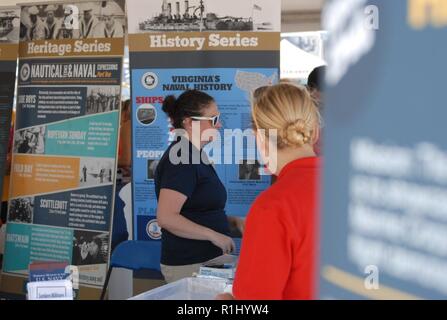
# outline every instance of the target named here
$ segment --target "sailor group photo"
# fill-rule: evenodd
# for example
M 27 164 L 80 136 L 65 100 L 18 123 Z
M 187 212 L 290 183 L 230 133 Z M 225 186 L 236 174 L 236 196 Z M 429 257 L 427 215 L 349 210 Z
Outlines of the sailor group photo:
M 20 20 L 20 41 L 26 41 L 44 40 L 55 39 L 78 39 L 101 38 L 118 38 L 123 37 L 125 31 L 124 28 L 124 1 L 120 0 L 104 2 L 104 6 L 101 2 L 75 4 L 53 5 L 36 5 L 23 8 Z

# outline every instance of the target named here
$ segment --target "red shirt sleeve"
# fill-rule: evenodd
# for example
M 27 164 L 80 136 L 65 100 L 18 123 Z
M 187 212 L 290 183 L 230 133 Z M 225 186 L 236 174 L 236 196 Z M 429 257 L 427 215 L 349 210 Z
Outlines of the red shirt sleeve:
M 279 204 L 264 207 L 254 205 L 247 218 L 246 225 L 244 232 L 240 256 L 235 278 L 233 285 L 233 294 L 236 299 L 247 300 L 276 300 L 283 299 L 283 293 L 290 273 L 292 262 L 292 241 L 289 236 L 290 232 L 287 231 L 287 223 L 281 213 L 282 210 Z

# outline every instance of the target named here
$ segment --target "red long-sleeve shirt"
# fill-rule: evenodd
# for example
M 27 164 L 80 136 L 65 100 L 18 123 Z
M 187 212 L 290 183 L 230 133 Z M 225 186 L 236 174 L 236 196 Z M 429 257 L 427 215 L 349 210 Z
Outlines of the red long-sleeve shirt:
M 233 286 L 233 294 L 236 299 L 253 300 L 253 299 L 268 300 L 284 299 L 289 300 L 315 298 L 316 255 L 316 241 L 317 203 L 319 164 L 319 159 L 315 157 L 299 159 L 287 164 L 281 171 L 275 184 L 261 194 L 254 203 L 247 217 L 239 261 Z

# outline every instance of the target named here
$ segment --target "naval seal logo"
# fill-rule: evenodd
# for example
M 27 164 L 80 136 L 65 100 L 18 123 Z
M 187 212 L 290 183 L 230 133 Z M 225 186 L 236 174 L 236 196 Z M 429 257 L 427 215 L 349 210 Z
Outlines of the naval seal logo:
M 158 83 L 158 77 L 155 73 L 151 72 L 146 72 L 142 77 L 141 82 L 143 86 L 144 87 L 149 90 L 151 90 L 157 87 Z
M 22 65 L 20 72 L 20 77 L 23 82 L 27 81 L 30 77 L 31 72 L 30 71 L 30 67 L 28 63 L 26 63 Z
M 160 240 L 161 238 L 161 229 L 158 224 L 156 219 L 153 219 L 149 221 L 146 226 L 146 232 L 149 237 L 154 240 Z

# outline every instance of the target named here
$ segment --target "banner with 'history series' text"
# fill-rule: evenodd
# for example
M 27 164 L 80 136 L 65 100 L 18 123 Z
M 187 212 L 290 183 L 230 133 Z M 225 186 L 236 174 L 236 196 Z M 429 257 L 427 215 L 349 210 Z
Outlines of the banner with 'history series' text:
M 259 87 L 276 83 L 279 76 L 280 22 L 280 2 L 265 0 L 228 1 L 210 0 L 171 1 L 167 0 L 146 1 L 131 0 L 127 2 L 129 19 L 129 43 L 132 91 L 133 149 L 133 190 L 134 238 L 140 240 L 159 240 L 162 233 L 156 222 L 156 209 L 157 205 L 154 187 L 154 174 L 160 158 L 174 138 L 172 126 L 161 108 L 165 97 L 169 95 L 179 96 L 184 90 L 195 89 L 205 92 L 212 96 L 218 105 L 222 127 L 219 131 L 219 135 L 205 150 L 227 192 L 226 211 L 228 215 L 245 216 L 256 196 L 270 185 L 271 178 L 262 165 L 257 153 L 251 128 L 250 104 L 253 91 Z M 244 140 L 238 140 L 242 135 Z

